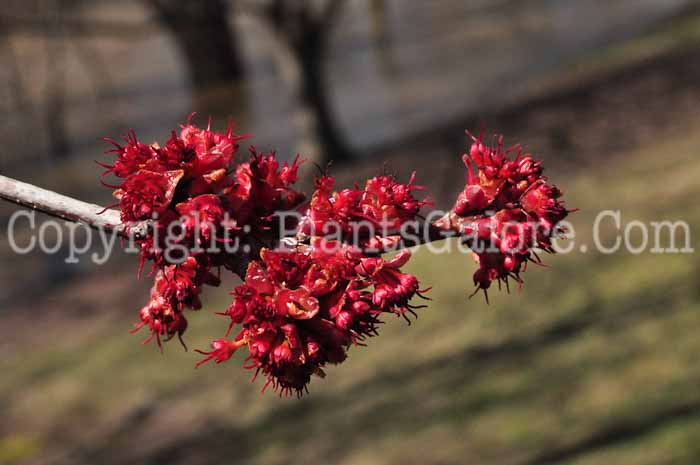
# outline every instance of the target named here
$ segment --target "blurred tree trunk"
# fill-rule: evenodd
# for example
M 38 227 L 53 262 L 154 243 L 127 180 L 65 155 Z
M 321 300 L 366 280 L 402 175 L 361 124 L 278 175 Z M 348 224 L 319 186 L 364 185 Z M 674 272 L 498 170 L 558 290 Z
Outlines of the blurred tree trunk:
M 7 74 L 7 84 L 6 88 L 8 101 L 13 99 L 15 108 L 13 112 L 26 112 L 30 105 L 24 86 L 20 69 L 18 56 L 11 41 L 11 32 L 0 18 L 0 58 L 4 66 L 4 70 Z
M 185 61 L 193 86 L 198 90 L 205 90 L 213 86 L 229 83 L 241 79 L 244 72 L 243 64 L 235 31 L 228 22 L 230 8 L 226 0 L 147 0 L 157 13 L 158 17 L 171 33 Z
M 300 0 L 274 0 L 268 14 L 269 19 L 281 41 L 283 47 L 288 47 L 289 53 L 283 53 L 280 62 L 282 73 L 298 99 L 299 109 L 293 119 L 300 122 L 304 155 L 311 157 L 314 162 L 323 165 L 331 161 L 342 163 L 350 161 L 354 158 L 353 151 L 338 126 L 328 93 L 324 63 L 331 30 L 345 0 L 328 0 L 318 9 L 317 3 Z
M 388 33 L 388 16 L 386 0 L 370 0 L 369 10 L 371 25 L 371 33 L 375 41 L 379 46 L 383 46 L 387 45 L 389 36 Z
M 49 151 L 51 157 L 58 158 L 66 158 L 70 152 L 70 145 L 66 121 L 67 117 L 66 110 L 66 46 L 65 29 L 63 23 L 63 10 L 58 2 L 51 3 L 50 18 L 47 24 L 47 34 L 44 40 L 46 48 L 47 66 L 47 74 L 45 92 L 45 112 Z
M 319 161 L 323 163 L 328 161 L 343 162 L 350 161 L 353 157 L 352 151 L 337 124 L 336 119 L 328 93 L 329 89 L 325 78 L 324 61 L 327 38 L 315 38 L 311 37 L 306 46 L 299 47 L 297 51 L 302 73 L 302 97 L 314 114 L 316 130 L 318 133 L 320 149 L 324 155 Z

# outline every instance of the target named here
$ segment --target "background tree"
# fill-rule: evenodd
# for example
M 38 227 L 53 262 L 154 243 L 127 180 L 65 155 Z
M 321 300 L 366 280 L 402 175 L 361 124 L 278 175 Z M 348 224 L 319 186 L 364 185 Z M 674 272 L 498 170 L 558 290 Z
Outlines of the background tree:
M 282 45 L 279 55 L 279 61 L 282 74 L 294 93 L 299 105 L 294 119 L 300 127 L 302 140 L 300 150 L 321 164 L 331 161 L 342 163 L 353 159 L 353 151 L 338 125 L 329 96 L 324 64 L 333 27 L 336 24 L 346 0 L 324 0 L 318 1 L 296 0 L 273 0 L 264 8 L 265 16 L 271 25 Z
M 240 79 L 243 75 L 244 69 L 236 34 L 229 21 L 231 4 L 225 0 L 192 1 L 188 0 L 145 0 L 154 10 L 164 26 L 170 31 L 178 48 L 181 52 L 195 90 L 206 90 L 211 87 L 229 83 Z
M 44 91 L 46 104 L 45 118 L 48 135 L 49 152 L 52 157 L 65 158 L 71 153 L 68 130 L 66 122 L 66 46 L 65 39 L 66 33 L 63 21 L 64 8 L 60 1 L 56 0 L 50 3 L 49 17 L 46 26 L 45 42 L 48 77 Z

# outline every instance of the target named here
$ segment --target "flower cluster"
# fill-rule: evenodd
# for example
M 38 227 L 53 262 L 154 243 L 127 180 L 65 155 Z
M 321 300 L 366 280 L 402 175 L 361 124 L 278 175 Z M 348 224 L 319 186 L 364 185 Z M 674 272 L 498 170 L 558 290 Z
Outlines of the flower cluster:
M 286 163 L 281 166 L 273 154 L 258 154 L 252 147 L 249 161 L 235 165 L 234 158 L 241 140 L 246 137 L 233 134 L 232 124 L 225 133 L 194 126 L 190 118 L 178 133 L 174 131 L 163 147 L 156 144 L 147 145 L 139 142 L 133 131 L 128 134 L 123 145 L 108 139 L 115 147 L 108 152 L 117 156 L 112 165 L 102 164 L 106 169 L 102 176 L 113 175 L 122 180 L 120 185 L 106 185 L 114 189 L 123 222 L 127 226 L 149 221 L 146 236 L 138 239 L 141 251 L 141 267 L 147 259 L 153 263 L 154 282 L 149 303 L 141 309 L 139 323 L 135 325 L 134 331 L 146 326 L 158 342 L 182 335 L 188 325 L 183 310 L 200 308 L 199 294 L 203 285 L 219 285 L 219 279 L 211 271 L 223 267 L 236 272 L 247 263 L 247 257 L 238 250 L 230 252 L 225 248 L 213 248 L 206 245 L 267 235 L 275 226 L 272 217 L 277 211 L 297 207 L 305 197 L 291 187 L 297 181 L 298 158 L 290 165 Z
M 107 152 L 116 157 L 103 174 L 119 178 L 119 185 L 104 184 L 113 189 L 124 225 L 146 232 L 137 238 L 141 259 L 140 272 L 146 262 L 151 262 L 154 281 L 148 303 L 141 310 L 134 332 L 146 327 L 158 344 L 182 335 L 187 328 L 186 310 L 200 310 L 203 285 L 219 286 L 221 269 L 238 274 L 244 281 L 232 290 L 233 303 L 221 314 L 230 321 L 225 338 L 216 339 L 197 366 L 212 360 L 218 363 L 228 361 L 238 349 L 247 348 L 246 367 L 263 374 L 279 394 L 303 394 L 313 375 L 324 376 L 325 367 L 345 361 L 349 349 L 375 335 L 384 315 L 391 314 L 407 318 L 424 305 L 415 305 L 415 298 L 426 298 L 416 277 L 401 270 L 412 255 L 405 248 L 391 259 L 380 256 L 387 251 L 405 247 L 404 226 L 417 225 L 421 209 L 431 202 L 416 198 L 415 172 L 406 185 L 390 175 L 372 177 L 363 186 L 334 191 L 335 178 L 327 174 L 318 178 L 309 203 L 295 187 L 300 160 L 280 164 L 273 153 L 262 154 L 251 148 L 247 162 L 234 159 L 243 136 L 235 135 L 231 124 L 225 133 L 195 126 L 190 119 L 163 144 L 141 144 L 132 130 L 121 144 L 108 138 L 115 148 Z M 529 261 L 539 261 L 534 249 L 553 251 L 552 240 L 563 231 L 557 224 L 569 214 L 560 198 L 562 193 L 542 175 L 542 164 L 522 152 L 518 146 L 504 151 L 500 138 L 494 147 L 485 145 L 481 138 L 475 138 L 469 154 L 464 156 L 469 179 L 451 211 L 436 223 L 420 225 L 433 241 L 435 231 L 456 234 L 472 249 L 479 266 L 473 277 L 477 288 L 486 291 L 493 281 L 508 283 L 510 277 L 521 283 L 520 275 Z M 300 213 L 289 225 L 285 210 Z M 236 242 L 240 247 L 213 247 Z M 518 155 L 512 160 L 507 156 L 516 150 Z
M 372 178 L 367 181 L 364 189 L 360 190 L 357 186 L 337 192 L 333 192 L 334 178 L 330 176 L 323 176 L 316 180 L 316 190 L 312 197 L 307 213 L 300 227 L 300 232 L 307 236 L 330 236 L 346 240 L 353 240 L 355 245 L 366 247 L 390 246 L 392 241 L 398 238 L 397 233 L 403 224 L 415 220 L 421 208 L 431 203 L 427 200 L 419 200 L 414 197 L 413 191 L 422 190 L 422 186 L 415 185 L 415 172 L 407 184 L 398 183 L 393 176 L 385 175 Z
M 244 283 L 233 290 L 235 299 L 224 315 L 230 318 L 229 334 L 235 325 L 242 325 L 240 330 L 233 340 L 216 339 L 200 364 L 213 360 L 220 363 L 229 359 L 237 349 L 246 346 L 249 352 L 245 367 L 264 373 L 269 384 L 281 393 L 302 395 L 313 374 L 323 376 L 326 364 L 337 364 L 345 360 L 348 348 L 376 334 L 381 315 L 389 313 L 405 317 L 424 307 L 411 304 L 413 297 L 425 298 L 416 277 L 400 270 L 410 258 L 410 251 L 404 250 L 390 260 L 368 255 L 362 246 L 377 243 L 395 242 L 401 236 L 391 233 L 407 221 L 415 220 L 421 207 L 427 203 L 413 198 L 414 176 L 407 185 L 399 183 L 391 176 L 381 176 L 369 179 L 363 192 L 356 188 L 333 193 L 334 178 L 325 175 L 316 181 L 316 189 L 306 213 L 299 226 L 300 235 L 307 239 L 308 244 L 298 244 L 291 249 L 262 249 L 259 260 L 249 263 Z M 368 228 L 360 231 L 360 243 L 347 243 L 352 236 L 352 227 L 363 220 L 374 226 L 389 224 L 385 229 Z
M 421 307 L 408 303 L 413 296 L 422 296 L 416 277 L 399 271 L 411 255 L 406 249 L 391 260 L 367 257 L 359 250 L 346 245 L 315 238 L 309 246 L 298 246 L 295 250 L 262 250 L 261 261 L 250 262 L 245 282 L 232 292 L 236 299 L 223 315 L 231 319 L 229 331 L 236 325 L 242 326 L 234 340 L 219 339 L 213 342 L 211 352 L 201 352 L 207 356 L 198 364 L 214 359 L 218 363 L 228 360 L 239 347 L 247 346 L 249 351 L 246 366 L 264 374 L 271 385 L 282 393 L 303 393 L 312 375 L 324 376 L 323 368 L 327 364 L 337 364 L 345 360 L 348 347 L 376 334 L 380 316 L 385 312 L 403 316 Z
M 525 270 L 529 261 L 540 262 L 535 249 L 553 252 L 552 239 L 566 232 L 558 225 L 570 212 L 560 199 L 562 193 L 558 188 L 547 183 L 541 162 L 522 152 L 520 145 L 504 150 L 502 137 L 498 137 L 494 146 L 485 145 L 482 137 L 472 137 L 473 142 L 468 155 L 464 155 L 463 160 L 467 168 L 467 183 L 450 213 L 436 223 L 436 227 L 458 233 L 471 249 L 478 268 L 473 277 L 476 289 L 486 292 L 494 281 L 508 285 L 509 277 L 522 284 L 520 273 Z M 511 160 L 508 155 L 515 152 L 516 156 Z

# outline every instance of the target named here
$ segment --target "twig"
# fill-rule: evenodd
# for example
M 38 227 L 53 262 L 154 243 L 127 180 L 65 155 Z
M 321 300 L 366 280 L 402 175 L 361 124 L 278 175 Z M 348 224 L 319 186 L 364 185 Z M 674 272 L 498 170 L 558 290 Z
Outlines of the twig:
M 42 212 L 55 217 L 74 222 L 81 222 L 93 228 L 116 233 L 127 238 L 129 234 L 121 221 L 119 211 L 102 207 L 97 205 L 88 203 L 66 196 L 26 183 L 0 175 L 0 198 L 25 207 Z M 129 229 L 132 235 L 135 231 L 133 227 Z
M 0 175 L 0 198 L 8 201 L 55 217 L 74 222 L 81 222 L 95 229 L 114 233 L 127 238 L 144 238 L 151 224 L 147 221 L 126 227 L 121 221 L 119 211 L 88 203 L 10 178 Z M 432 224 L 424 222 L 415 231 L 407 231 L 407 235 L 397 244 L 385 248 L 366 250 L 369 255 L 380 255 L 419 245 L 442 240 L 454 236 L 451 232 L 440 229 Z M 283 240 L 287 246 L 293 246 L 300 242 L 298 237 L 288 237 Z

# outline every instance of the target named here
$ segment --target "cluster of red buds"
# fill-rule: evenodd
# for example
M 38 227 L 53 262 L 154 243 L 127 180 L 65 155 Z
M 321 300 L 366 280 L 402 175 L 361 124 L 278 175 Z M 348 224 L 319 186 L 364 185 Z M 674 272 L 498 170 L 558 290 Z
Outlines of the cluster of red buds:
M 414 306 L 410 302 L 414 296 L 424 297 L 415 276 L 401 272 L 400 267 L 408 261 L 411 252 L 404 250 L 391 260 L 365 256 L 361 250 L 348 245 L 315 237 L 309 245 L 300 245 L 291 250 L 262 250 L 261 260 L 250 262 L 244 283 L 233 290 L 235 299 L 224 315 L 231 319 L 229 331 L 236 325 L 241 325 L 241 330 L 232 340 L 218 339 L 212 343 L 212 349 L 199 364 L 215 358 L 217 363 L 228 360 L 238 348 L 246 346 L 249 350 L 246 367 L 261 371 L 267 378 L 266 386 L 270 384 L 281 393 L 302 393 L 310 381 L 311 375 L 325 376 L 323 369 L 326 364 L 338 364 L 345 360 L 347 348 L 377 334 L 381 314 L 388 313 L 403 316 L 425 306 Z
M 201 308 L 199 296 L 203 285 L 219 285 L 219 277 L 211 271 L 225 268 L 237 273 L 247 262 L 248 256 L 255 251 L 256 238 L 271 234 L 276 226 L 272 217 L 277 211 L 292 209 L 304 201 L 304 195 L 290 188 L 297 181 L 298 159 L 280 166 L 273 153 L 260 155 L 252 147 L 249 161 L 235 165 L 234 158 L 240 142 L 245 136 L 234 135 L 232 123 L 225 133 L 200 128 L 192 124 L 191 117 L 178 133 L 174 131 L 164 147 L 155 144 L 147 145 L 139 142 L 133 132 L 128 133 L 124 145 L 108 139 L 115 147 L 107 153 L 116 153 L 116 161 L 111 165 L 101 164 L 107 169 L 102 176 L 111 174 L 124 180 L 120 185 L 106 185 L 114 190 L 123 223 L 129 226 L 148 220 L 148 235 L 137 239 L 141 252 L 141 269 L 146 261 L 152 261 L 155 278 L 149 303 L 140 310 L 140 323 L 135 325 L 134 331 L 147 327 L 159 345 L 175 336 L 181 337 L 187 326 L 184 310 L 197 310 Z M 249 247 L 208 247 L 235 241 L 250 241 Z
M 509 277 L 522 285 L 520 273 L 526 270 L 528 262 L 542 263 L 535 250 L 554 252 L 552 238 L 563 236 L 566 231 L 560 224 L 570 212 L 560 199 L 563 193 L 555 186 L 547 183 L 541 162 L 536 160 L 529 154 L 524 154 L 519 144 L 504 150 L 502 137 L 498 137 L 492 147 L 483 143 L 483 135 L 478 138 L 470 135 L 473 141 L 469 154 L 462 157 L 467 169 L 467 183 L 450 213 L 434 224 L 439 228 L 457 233 L 473 252 L 473 256 L 478 266 L 473 278 L 477 291 L 483 290 L 488 300 L 487 290 L 493 281 L 509 286 Z M 512 160 L 507 156 L 512 153 L 517 154 Z
M 339 192 L 333 192 L 334 180 L 333 176 L 323 176 L 316 180 L 316 190 L 313 195 L 307 212 L 300 224 L 299 233 L 307 238 L 317 235 L 336 237 L 348 241 L 352 240 L 354 245 L 364 248 L 389 248 L 402 238 L 397 232 L 406 223 L 415 221 L 422 207 L 431 204 L 428 200 L 416 200 L 412 191 L 424 189 L 415 185 L 415 172 L 407 184 L 398 183 L 393 176 L 378 176 L 368 180 L 364 189 L 360 190 L 357 185 L 351 189 L 345 189 Z
M 235 160 L 239 144 L 246 136 L 233 135 L 232 124 L 225 133 L 197 127 L 190 120 L 162 146 L 142 144 L 131 131 L 122 145 L 110 139 L 116 159 L 104 173 L 121 179 L 120 185 L 105 185 L 113 189 L 126 227 L 147 224 L 146 233 L 137 239 L 141 256 L 140 273 L 146 260 L 151 262 L 154 279 L 150 300 L 141 310 L 134 332 L 146 327 L 162 349 L 162 342 L 181 336 L 188 326 L 184 311 L 201 309 L 200 294 L 204 285 L 219 286 L 221 269 L 238 274 L 244 281 L 232 290 L 233 303 L 221 314 L 231 321 L 225 338 L 215 340 L 198 365 L 213 360 L 218 363 L 229 360 L 238 349 L 247 348 L 246 367 L 262 373 L 277 392 L 302 395 L 313 375 L 324 376 L 324 367 L 344 361 L 350 348 L 375 335 L 385 313 L 407 318 L 425 305 L 415 305 L 414 298 L 426 298 L 416 277 L 401 270 L 411 256 L 406 248 L 389 260 L 381 256 L 385 251 L 402 248 L 402 226 L 419 221 L 421 209 L 431 202 L 415 198 L 415 173 L 405 185 L 390 175 L 374 176 L 361 187 L 334 191 L 334 178 L 326 174 L 318 178 L 310 201 L 293 188 L 301 160 L 280 164 L 273 153 L 259 154 L 251 147 L 248 161 Z M 486 147 L 479 137 L 464 160 L 468 169 L 468 182 L 452 211 L 427 228 L 459 235 L 474 251 L 479 268 L 473 277 L 478 289 L 487 289 L 492 281 L 519 280 L 525 264 L 536 257 L 535 248 L 552 251 L 552 237 L 562 232 L 557 224 L 567 215 L 556 188 L 547 184 L 540 163 L 514 148 L 503 152 L 500 139 L 495 147 Z M 277 222 L 279 212 L 297 211 L 289 237 L 281 237 L 291 226 Z M 234 242 L 245 247 L 206 247 Z M 519 154 L 512 162 L 506 155 L 515 149 Z
M 219 339 L 212 343 L 212 349 L 199 364 L 213 359 L 218 363 L 228 360 L 237 348 L 246 346 L 249 350 L 246 366 L 264 374 L 269 384 L 281 393 L 295 393 L 299 395 L 305 390 L 313 374 L 323 376 L 325 365 L 343 362 L 349 348 L 376 334 L 381 314 L 389 313 L 405 317 L 423 306 L 410 303 L 415 296 L 426 299 L 415 276 L 401 272 L 401 267 L 410 259 L 410 252 L 405 249 L 389 261 L 366 253 L 369 244 L 395 244 L 401 239 L 395 230 L 405 223 L 416 220 L 421 207 L 428 202 L 414 198 L 412 191 L 421 188 L 414 185 L 414 178 L 407 184 L 400 184 L 393 176 L 379 176 L 368 180 L 364 189 L 355 188 L 333 193 L 334 178 L 322 175 L 316 182 L 316 190 L 298 226 L 297 240 L 293 247 L 261 250 L 260 259 L 249 263 L 244 282 L 233 291 L 234 302 L 223 315 L 230 317 L 229 333 L 235 325 L 242 325 L 241 330 L 233 340 Z

